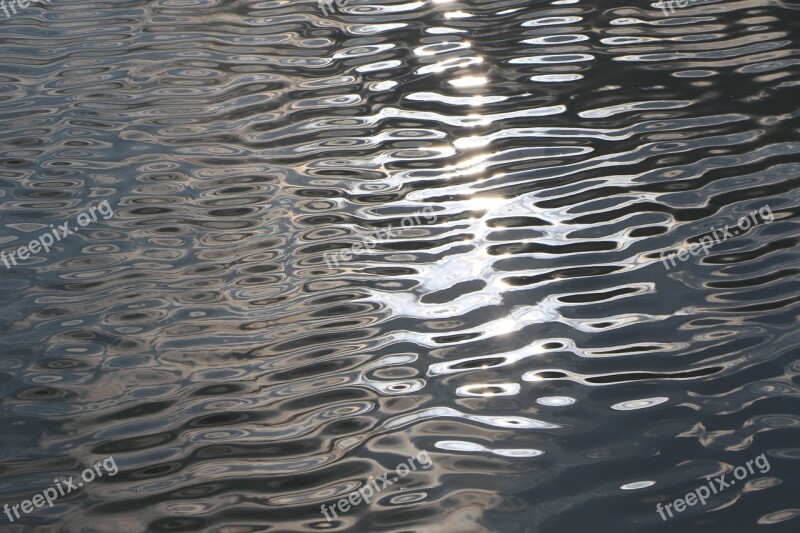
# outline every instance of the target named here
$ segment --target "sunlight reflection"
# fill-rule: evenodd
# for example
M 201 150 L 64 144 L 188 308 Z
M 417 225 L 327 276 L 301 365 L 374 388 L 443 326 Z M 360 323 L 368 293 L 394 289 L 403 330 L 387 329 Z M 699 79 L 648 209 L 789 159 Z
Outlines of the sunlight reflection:
M 521 386 L 515 383 L 503 383 L 501 384 L 478 384 L 468 385 L 460 387 L 456 390 L 456 394 L 463 397 L 482 397 L 505 396 L 515 395 L 520 392 Z
M 666 397 L 654 397 L 652 398 L 648 398 L 623 402 L 612 405 L 611 408 L 615 410 L 624 410 L 622 411 L 642 409 L 655 406 L 668 401 L 670 399 Z
M 508 199 L 501 197 L 490 197 L 482 196 L 458 202 L 460 204 L 465 208 L 471 211 L 486 211 L 487 214 L 508 203 Z
M 492 449 L 479 444 L 466 441 L 448 440 L 442 440 L 435 443 L 436 448 L 449 451 L 472 452 L 486 452 L 506 457 L 534 457 L 545 454 L 542 450 L 521 448 L 511 449 L 497 448 L 499 449 Z
M 454 79 L 449 81 L 450 84 L 458 88 L 473 87 L 488 84 L 488 79 L 484 76 L 465 76 L 463 77 Z
M 512 318 L 508 317 L 509 318 L 503 318 L 495 322 L 494 334 L 505 334 L 511 332 L 515 330 L 517 325 L 517 321 Z
M 472 136 L 468 137 L 464 137 L 454 140 L 453 145 L 457 148 L 462 149 L 482 147 L 490 144 L 491 140 L 483 136 Z

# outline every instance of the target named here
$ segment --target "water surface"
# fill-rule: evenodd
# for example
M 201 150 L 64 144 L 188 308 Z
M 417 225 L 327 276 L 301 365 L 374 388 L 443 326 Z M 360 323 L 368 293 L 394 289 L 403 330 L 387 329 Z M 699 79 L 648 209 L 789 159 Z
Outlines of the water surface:
M 106 199 L 115 210 L 45 252 L 0 273 L 0 421 L 0 504 L 15 504 L 111 455 L 120 469 L 11 524 L 0 514 L 7 531 L 158 532 L 352 531 L 371 532 L 797 531 L 800 505 L 798 274 L 798 5 L 790 2 L 735 0 L 693 2 L 667 16 L 649 2 L 350 0 L 326 16 L 315 1 L 49 1 L 0 20 L 0 249 L 9 252 Z M 771 467 L 664 522 L 655 509 L 762 454 Z M 320 510 L 423 451 L 430 455 L 432 467 L 415 471 L 329 523 Z M 700 254 L 692 243 L 765 207 L 773 216 Z M 392 233 L 335 265 L 323 254 L 351 249 L 374 231 Z M 665 269 L 667 253 L 688 257 Z

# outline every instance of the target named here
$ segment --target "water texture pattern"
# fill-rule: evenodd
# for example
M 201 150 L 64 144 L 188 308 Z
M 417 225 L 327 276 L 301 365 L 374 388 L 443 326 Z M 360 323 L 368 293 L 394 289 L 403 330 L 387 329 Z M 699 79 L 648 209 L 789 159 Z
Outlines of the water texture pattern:
M 79 532 L 261 531 L 456 532 L 799 531 L 800 495 L 800 283 L 798 279 L 800 4 L 773 0 L 694 0 L 666 11 L 651 3 L 577 0 L 347 0 L 321 9 L 316 1 L 47 1 L 0 16 L 0 250 L 9 254 L 68 220 L 77 231 L 8 268 L 0 262 L 0 505 L 15 504 L 112 456 L 118 469 L 12 522 L 0 513 L 3 531 Z M 655 510 L 762 454 L 771 467 L 664 521 Z M 425 451 L 432 460 L 329 522 L 320 511 Z M 733 235 L 701 254 L 693 243 L 729 224 Z M 106 200 L 114 214 L 77 226 L 78 216 Z M 739 220 L 766 207 L 773 218 L 740 230 Z M 355 249 L 349 258 L 327 265 L 324 253 Z M 685 257 L 666 269 L 663 257 L 679 253 Z M 377 230 L 389 237 L 356 247 Z M 435 218 L 413 219 L 426 208 Z

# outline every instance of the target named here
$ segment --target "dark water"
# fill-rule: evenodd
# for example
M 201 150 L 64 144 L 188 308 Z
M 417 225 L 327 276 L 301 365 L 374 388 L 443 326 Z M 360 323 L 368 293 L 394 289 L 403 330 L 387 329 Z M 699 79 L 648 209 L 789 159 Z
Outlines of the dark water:
M 315 1 L 209 2 L 186 0 L 126 2 L 51 0 L 0 18 L 0 249 L 8 253 L 106 200 L 114 210 L 26 262 L 0 270 L 1 393 L 0 505 L 15 504 L 111 455 L 119 469 L 11 523 L 0 513 L 3 531 L 213 531 L 226 533 L 348 530 L 362 532 L 797 531 L 800 526 L 800 408 L 798 217 L 799 4 L 776 1 L 730 0 L 695 2 L 667 16 L 647 2 L 527 1 L 352 1 L 325 17 Z M 425 450 L 432 461 L 329 523 L 319 510 Z M 655 509 L 762 455 L 770 465 L 664 522 Z M 690 245 L 759 208 L 773 215 L 704 253 L 687 254 Z M 391 224 L 393 234 L 338 264 L 326 264 L 322 253 L 346 249 Z M 679 251 L 687 258 L 666 269 L 661 254 Z

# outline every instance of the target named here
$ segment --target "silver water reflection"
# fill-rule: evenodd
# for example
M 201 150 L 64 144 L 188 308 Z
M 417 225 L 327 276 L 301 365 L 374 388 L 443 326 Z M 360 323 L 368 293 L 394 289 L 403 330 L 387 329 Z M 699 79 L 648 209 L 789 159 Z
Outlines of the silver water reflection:
M 797 529 L 796 403 L 798 379 L 797 192 L 797 8 L 790 3 L 728 1 L 693 3 L 667 18 L 654 3 L 487 1 L 355 1 L 323 13 L 317 1 L 233 2 L 174 0 L 123 4 L 103 1 L 38 3 L 0 22 L 0 247 L 14 250 L 56 221 L 68 220 L 96 202 L 109 200 L 116 216 L 86 228 L 36 263 L 17 266 L 0 280 L 3 298 L 0 385 L 3 389 L 1 504 L 19 502 L 86 465 L 113 454 L 120 470 L 7 527 L 11 530 L 118 531 L 638 531 L 660 525 L 655 503 L 674 500 L 712 476 L 765 452 L 773 470 L 725 491 L 723 499 L 670 520 L 682 529 L 753 531 L 762 523 Z M 413 472 L 369 502 L 327 522 L 319 507 L 357 488 L 426 449 L 433 468 Z M 665 272 L 659 258 L 767 204 L 776 218 Z M 326 265 L 324 258 L 427 209 L 436 221 L 405 227 L 344 262 Z

